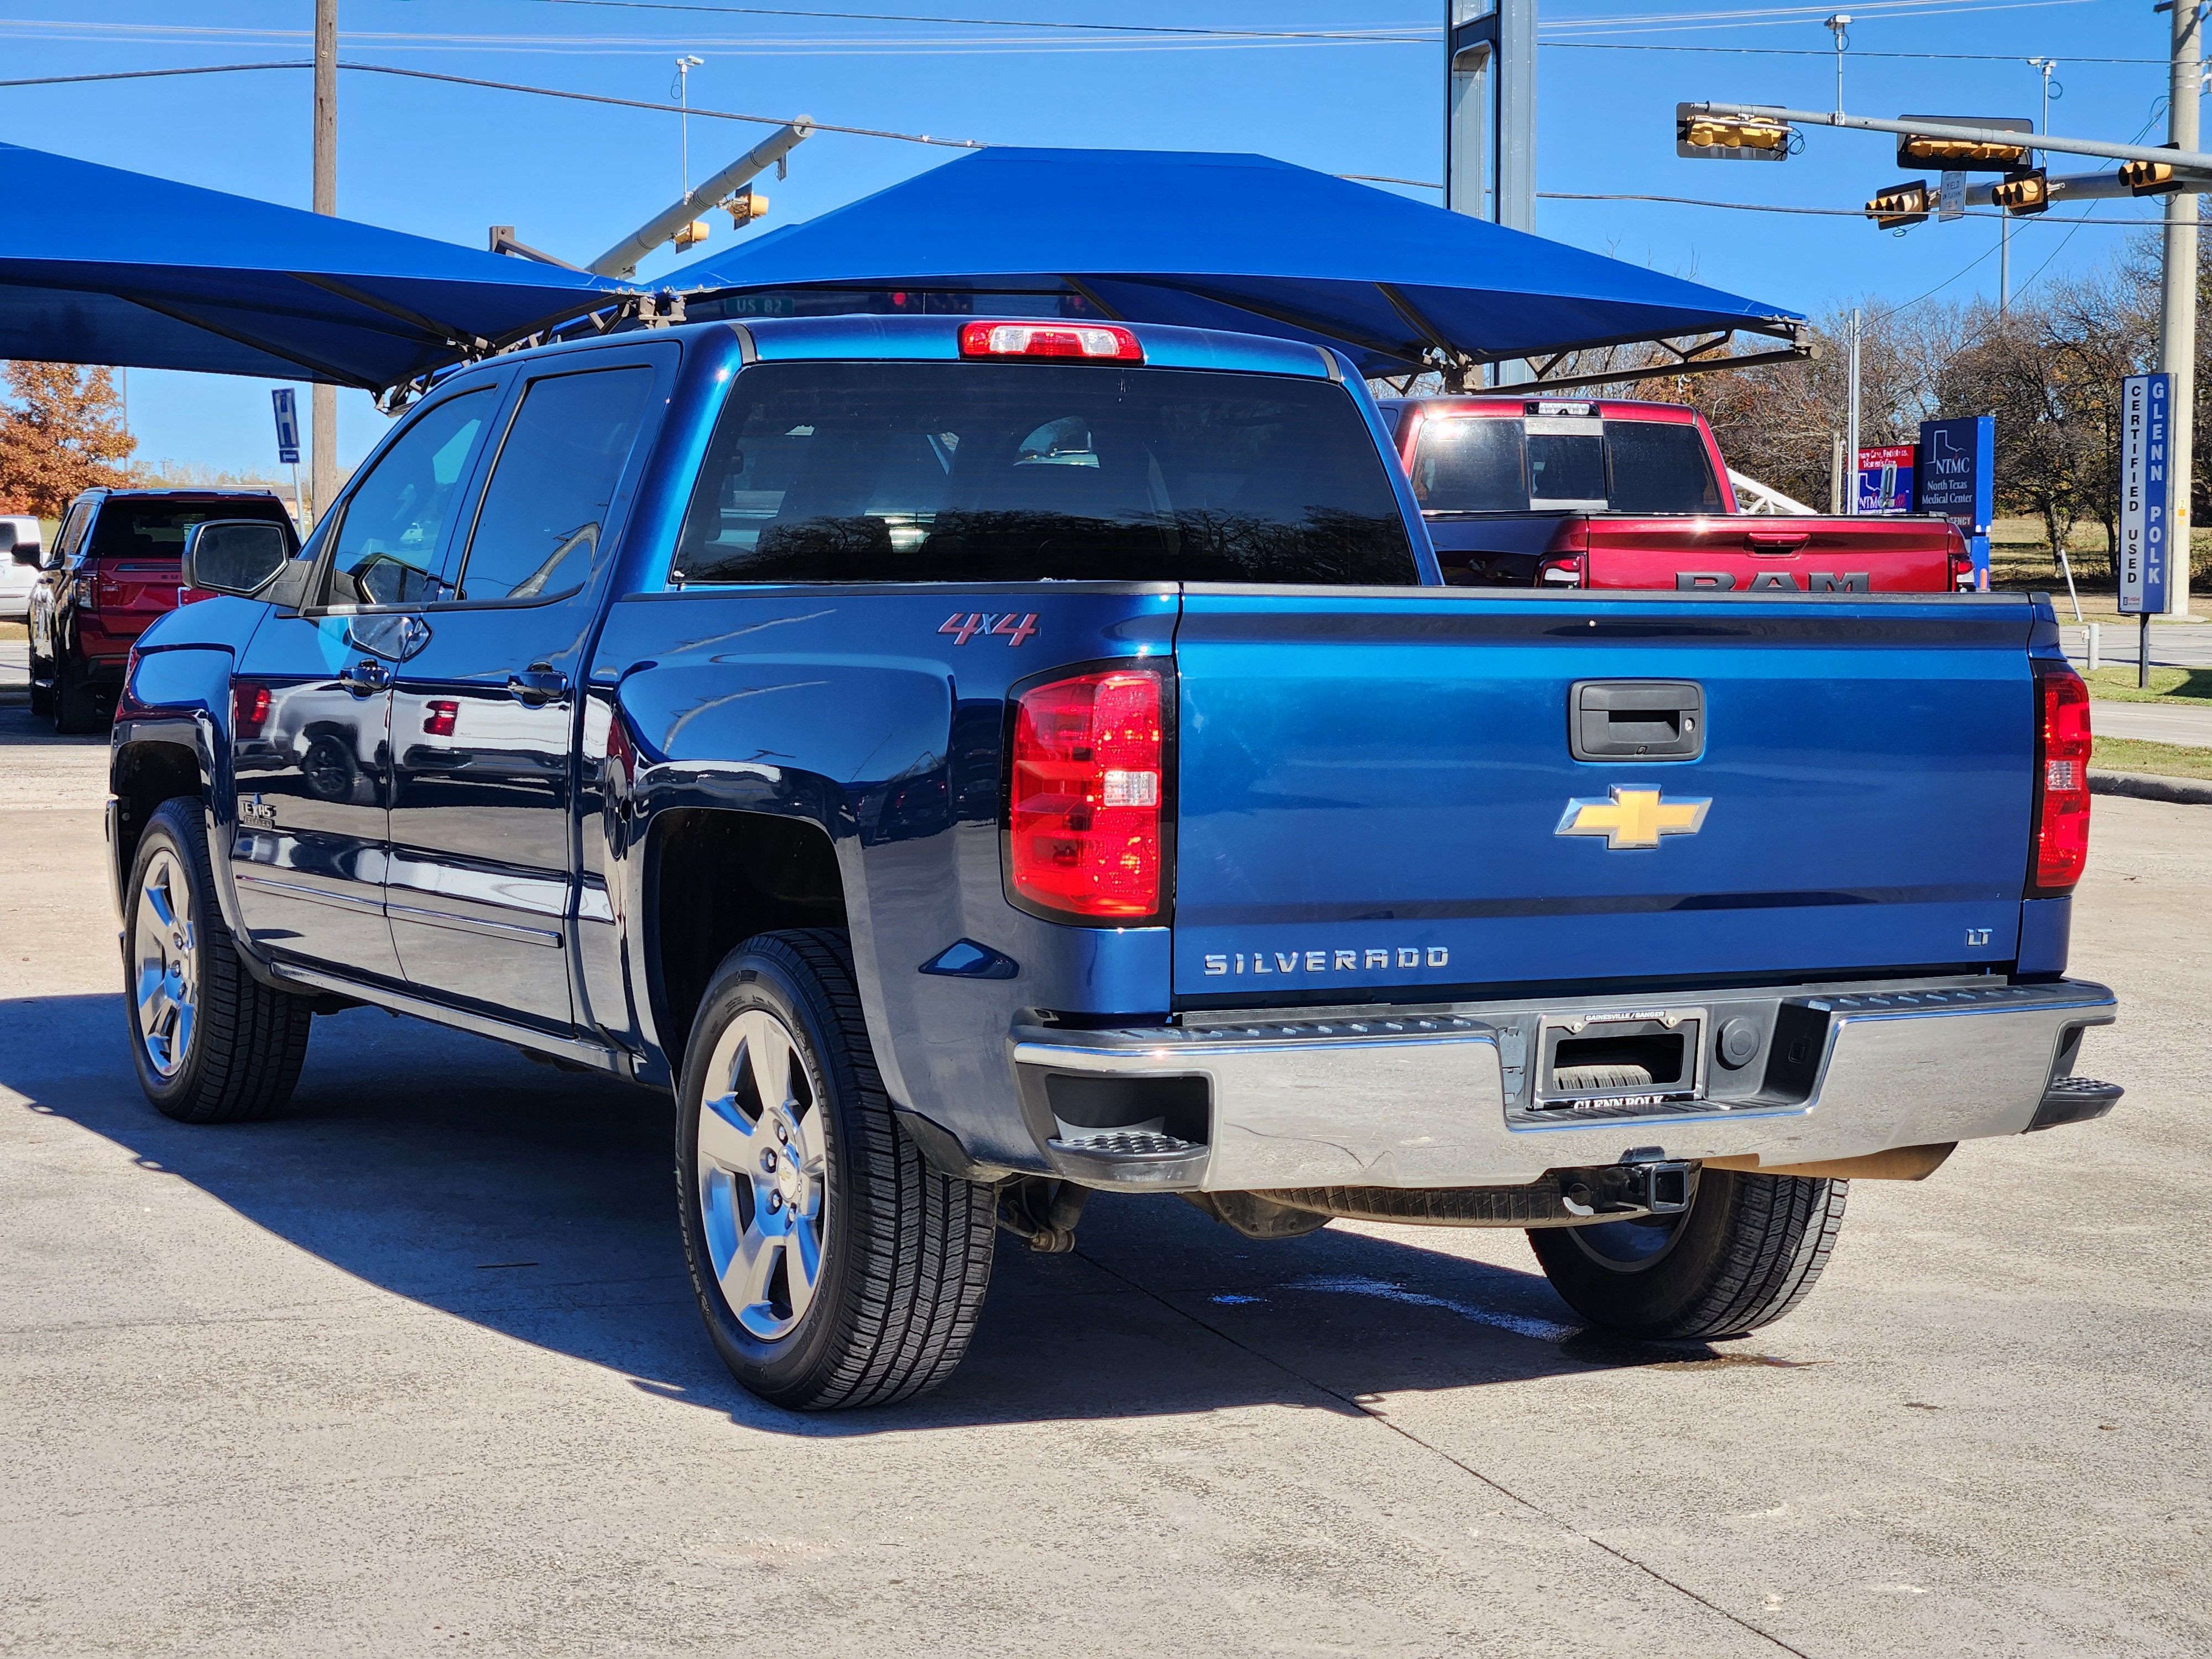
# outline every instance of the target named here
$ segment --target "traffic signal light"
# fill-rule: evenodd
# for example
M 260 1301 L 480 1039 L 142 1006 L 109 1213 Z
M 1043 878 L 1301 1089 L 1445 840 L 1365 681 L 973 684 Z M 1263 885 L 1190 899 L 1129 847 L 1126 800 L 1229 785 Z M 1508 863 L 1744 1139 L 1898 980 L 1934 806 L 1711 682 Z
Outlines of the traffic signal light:
M 751 221 L 766 215 L 769 207 L 769 197 L 748 188 L 740 190 L 721 204 L 730 215 L 733 228 L 741 228 Z
M 2118 179 L 2136 196 L 2177 193 L 2182 187 L 2170 164 L 2137 160 L 2126 162 L 2118 169 Z
M 2031 146 L 2027 137 L 2018 143 L 1908 133 L 1899 137 L 1897 152 L 1898 167 L 1934 167 L 1947 170 L 2012 172 L 2027 166 Z M 2026 118 L 1924 115 L 1904 115 L 1899 119 L 2033 135 L 2034 125 Z
M 1875 219 L 1879 228 L 1886 230 L 1902 228 L 1924 222 L 1929 216 L 1929 194 L 1926 179 L 1917 179 L 1896 185 L 1877 193 L 1866 205 L 1865 213 Z
M 688 249 L 708 240 L 711 233 L 711 228 L 706 220 L 696 219 L 678 226 L 672 239 L 674 246 L 679 250 Z
M 2039 168 L 2025 168 L 2009 173 L 2004 181 L 1992 187 L 1992 203 L 2017 216 L 2027 216 L 2046 212 L 2051 202 L 2046 171 Z
M 1745 114 L 1698 113 L 1687 103 L 1677 105 L 1677 155 L 1687 158 L 1781 161 L 1786 158 L 1796 133 L 1787 123 Z

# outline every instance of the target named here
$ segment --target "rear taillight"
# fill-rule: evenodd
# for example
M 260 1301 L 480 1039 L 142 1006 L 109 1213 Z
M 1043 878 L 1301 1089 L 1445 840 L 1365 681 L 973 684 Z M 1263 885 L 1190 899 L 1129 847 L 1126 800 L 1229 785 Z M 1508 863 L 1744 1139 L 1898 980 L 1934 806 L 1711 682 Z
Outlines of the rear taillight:
M 2039 659 L 2035 664 L 2038 699 L 2033 857 L 2029 890 L 2038 894 L 2066 893 L 2077 884 L 2086 864 L 2091 808 L 2088 775 L 2092 743 L 2089 699 L 2083 679 L 2063 662 Z
M 100 610 L 103 586 L 106 580 L 95 566 L 87 569 L 80 578 L 77 592 L 77 608 L 83 612 L 97 612 Z
M 1572 516 L 1560 523 L 1548 542 L 1538 565 L 1536 580 L 1539 586 L 1581 586 L 1585 585 L 1586 562 L 1589 543 L 1588 520 Z
M 1027 907 L 1071 916 L 1129 921 L 1157 917 L 1164 908 L 1166 844 L 1164 825 L 1165 702 L 1162 675 L 1148 668 L 1095 672 L 1048 684 L 1020 694 L 1016 706 L 1007 822 L 1007 878 L 1012 895 Z
M 426 703 L 426 714 L 421 728 L 425 734 L 443 737 L 453 736 L 456 729 L 459 703 L 456 700 L 432 699 Z
M 271 708 L 272 698 L 267 685 L 240 682 L 234 684 L 232 690 L 232 715 L 234 737 L 254 738 L 261 735 Z
M 968 357 L 1024 357 L 1144 362 L 1144 351 L 1131 330 L 1102 324 L 994 322 L 977 320 L 963 325 L 960 336 L 960 353 Z
M 1954 528 L 1951 536 L 1948 556 L 1953 590 L 1960 592 L 1976 592 L 1978 584 L 1972 553 Z

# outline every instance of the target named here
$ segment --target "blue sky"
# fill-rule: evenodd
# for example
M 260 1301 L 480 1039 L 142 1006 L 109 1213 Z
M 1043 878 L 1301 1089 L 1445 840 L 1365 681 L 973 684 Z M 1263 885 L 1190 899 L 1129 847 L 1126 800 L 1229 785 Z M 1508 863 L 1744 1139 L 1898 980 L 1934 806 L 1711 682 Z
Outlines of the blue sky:
M 563 0 L 341 0 L 343 58 L 646 100 L 668 98 L 676 53 L 697 52 L 690 98 L 699 106 L 1008 143 L 1258 151 L 1334 172 L 1437 179 L 1442 137 L 1441 0 L 837 0 L 836 9 L 1042 22 L 1053 28 L 758 15 Z M 1803 154 L 1779 165 L 1686 161 L 1673 155 L 1673 105 L 1705 96 L 1829 108 L 1835 94 L 1826 7 L 1559 0 L 1540 9 L 1538 189 L 1850 208 L 1899 176 L 1889 139 L 1815 130 Z M 677 117 L 352 72 L 340 76 L 339 211 L 347 216 L 480 247 L 489 223 L 513 223 L 524 241 L 584 261 L 678 193 Z M 2036 55 L 2059 58 L 2052 132 L 2162 143 L 2167 21 L 2143 0 L 1876 0 L 1851 7 L 1845 106 L 1855 113 L 2039 114 Z M 1641 202 L 1540 201 L 1540 234 L 1804 311 L 1866 295 L 1893 302 L 1996 295 L 1997 225 L 1979 219 L 1887 236 L 1862 220 L 1735 212 Z M 0 90 L 9 141 L 305 208 L 309 203 L 309 77 L 302 70 Z M 0 24 L 8 78 L 294 58 L 308 53 L 312 0 L 15 0 Z M 131 417 L 142 459 L 274 470 L 267 382 L 141 371 L 131 374 Z M 849 201 L 957 154 L 912 143 L 823 133 L 799 148 L 766 223 L 787 223 Z M 2095 266 L 2124 246 L 2124 229 L 2027 222 L 2014 228 L 2014 286 Z M 765 129 L 695 118 L 690 134 L 694 179 L 750 147 Z M 1362 39 L 1251 40 L 1070 30 L 1075 22 L 1355 34 Z M 384 429 L 365 396 L 341 394 L 341 459 L 351 464 Z M 2104 204 L 2096 218 L 2136 222 L 2153 207 Z M 10 238 L 52 236 L 55 227 L 13 225 Z M 666 252 L 641 269 L 647 277 L 678 262 Z M 1136 202 L 1101 204 L 1101 211 L 1142 215 Z

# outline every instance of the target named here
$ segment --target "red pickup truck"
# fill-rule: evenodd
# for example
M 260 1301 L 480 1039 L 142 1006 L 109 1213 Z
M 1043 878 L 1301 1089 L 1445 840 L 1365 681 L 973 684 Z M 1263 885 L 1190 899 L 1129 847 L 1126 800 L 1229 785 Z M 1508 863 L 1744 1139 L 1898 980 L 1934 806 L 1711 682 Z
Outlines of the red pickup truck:
M 1412 398 L 1382 403 L 1449 584 L 1471 586 L 1817 592 L 1948 592 L 1974 585 L 1971 556 L 1958 530 L 1943 517 L 1752 514 L 1741 512 L 1717 446 L 1704 418 L 1688 405 L 1609 399 L 1573 400 L 1521 395 Z

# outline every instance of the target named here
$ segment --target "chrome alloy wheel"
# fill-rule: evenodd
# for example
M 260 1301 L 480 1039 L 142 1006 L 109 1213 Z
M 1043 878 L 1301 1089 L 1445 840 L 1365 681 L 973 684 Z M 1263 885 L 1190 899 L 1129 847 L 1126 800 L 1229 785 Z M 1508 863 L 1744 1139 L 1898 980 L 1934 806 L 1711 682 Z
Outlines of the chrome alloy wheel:
M 1685 1231 L 1690 1212 L 1675 1212 L 1567 1229 L 1573 1243 L 1598 1264 L 1614 1272 L 1627 1273 L 1641 1273 L 1655 1267 L 1669 1255 Z
M 806 1060 L 782 1021 L 767 1010 L 749 1007 L 720 1034 L 705 1075 L 706 1089 L 698 1114 L 696 1166 L 705 1237 L 716 1279 L 732 1313 L 750 1336 L 770 1342 L 788 1336 L 803 1319 L 822 1281 L 827 1220 L 826 1105 Z
M 189 887 L 179 859 L 165 847 L 149 859 L 134 903 L 131 943 L 134 957 L 133 991 L 139 1036 L 150 1066 L 164 1079 L 176 1076 L 189 1054 L 198 1002 L 198 943 Z

